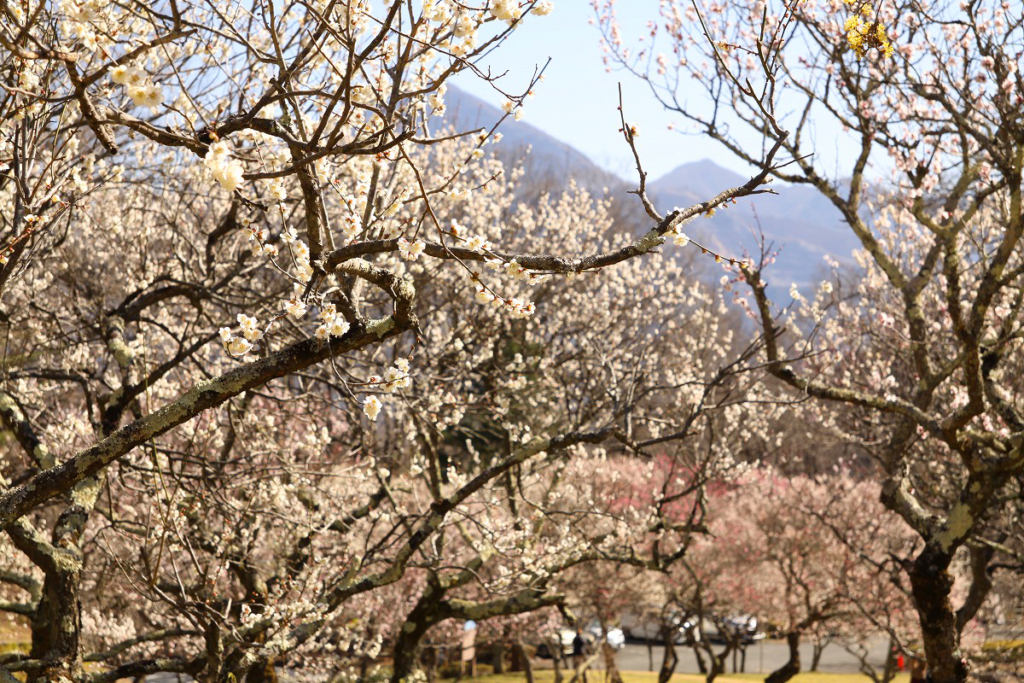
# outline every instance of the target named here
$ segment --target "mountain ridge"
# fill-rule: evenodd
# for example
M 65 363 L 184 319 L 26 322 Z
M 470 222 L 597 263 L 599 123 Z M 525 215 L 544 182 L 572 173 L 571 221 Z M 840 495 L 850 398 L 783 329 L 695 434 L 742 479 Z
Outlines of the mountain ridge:
M 775 294 L 793 284 L 803 288 L 814 286 L 825 270 L 825 257 L 829 256 L 842 263 L 852 263 L 852 252 L 861 246 L 859 240 L 846 226 L 840 212 L 816 189 L 801 185 L 774 183 L 770 186 L 773 192 L 744 198 L 720 210 L 712 217 L 699 219 L 690 225 L 689 233 L 699 240 L 707 240 L 709 246 L 729 257 L 757 257 L 760 253 L 760 233 L 775 254 L 774 261 L 766 272 L 766 279 L 775 286 Z M 683 164 L 647 185 L 656 205 L 667 207 L 692 205 L 745 182 L 747 178 L 719 166 L 711 160 L 704 159 Z
M 766 276 L 776 297 L 793 283 L 802 288 L 812 287 L 825 271 L 824 257 L 828 255 L 843 263 L 852 263 L 852 251 L 861 244 L 846 226 L 838 210 L 816 190 L 807 186 L 772 183 L 773 193 L 744 198 L 716 212 L 714 217 L 697 219 L 686 231 L 696 239 L 726 256 L 735 257 L 760 255 L 760 232 L 776 254 Z M 625 179 L 600 167 L 582 152 L 527 122 L 508 119 L 499 129 L 504 139 L 493 149 L 505 162 L 524 163 L 531 174 L 555 185 L 566 185 L 570 176 L 597 197 L 609 192 L 618 197 L 635 187 L 635 180 Z M 647 184 L 648 195 L 663 214 L 677 206 L 689 206 L 706 200 L 749 179 L 706 158 L 685 162 Z M 501 110 L 462 90 L 451 87 L 446 98 L 448 107 L 444 121 L 460 130 L 489 129 L 504 115 Z M 649 220 L 639 211 L 623 214 L 638 223 Z

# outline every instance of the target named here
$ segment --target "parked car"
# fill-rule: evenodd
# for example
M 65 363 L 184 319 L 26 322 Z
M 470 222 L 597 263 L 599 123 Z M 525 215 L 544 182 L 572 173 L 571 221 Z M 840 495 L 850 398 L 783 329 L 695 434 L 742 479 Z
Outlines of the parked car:
M 704 620 L 700 626 L 686 622 L 686 627 L 695 629 L 695 637 L 699 638 L 701 630 L 712 643 L 726 643 L 727 636 L 738 637 L 741 644 L 749 644 L 766 638 L 765 632 L 759 630 L 759 623 L 756 617 L 749 615 L 732 615 L 718 620 Z
M 592 651 L 594 646 L 601 640 L 602 630 L 599 622 L 595 620 L 589 623 L 583 630 L 583 637 L 587 644 L 588 651 Z M 570 628 L 563 628 L 558 630 L 558 637 L 561 644 L 561 656 L 571 656 L 573 652 L 573 644 L 576 634 L 575 630 Z M 614 650 L 621 650 L 625 645 L 625 635 L 620 628 L 610 628 L 607 635 L 607 642 Z M 538 645 L 536 653 L 538 657 L 549 659 L 552 657 L 549 641 L 543 641 Z
M 641 617 L 630 613 L 622 614 L 621 623 L 622 629 L 627 636 L 633 639 L 647 641 L 661 642 L 663 638 L 662 629 L 665 623 L 662 619 L 652 616 Z M 674 641 L 677 645 L 686 643 L 688 624 L 681 613 L 669 614 L 666 619 L 674 632 Z

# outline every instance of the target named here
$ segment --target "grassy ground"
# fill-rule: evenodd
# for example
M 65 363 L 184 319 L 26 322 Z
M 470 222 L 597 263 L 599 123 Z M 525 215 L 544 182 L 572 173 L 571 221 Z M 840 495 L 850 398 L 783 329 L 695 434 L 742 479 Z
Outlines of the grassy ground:
M 870 678 L 860 674 L 802 673 L 791 679 L 793 683 L 870 683 Z M 474 679 L 462 679 L 468 683 L 523 683 L 526 677 L 521 673 L 482 676 Z M 715 679 L 715 683 L 762 683 L 766 675 L 745 673 L 747 674 L 726 674 Z M 624 683 L 656 683 L 658 674 L 654 672 L 622 672 Z M 671 679 L 672 683 L 703 683 L 705 677 L 694 674 L 676 674 Z M 535 683 L 552 683 L 554 678 L 551 670 L 535 671 Z M 589 671 L 587 678 L 589 683 L 603 683 L 604 679 L 603 671 Z M 909 674 L 903 673 L 897 675 L 894 683 L 909 683 Z

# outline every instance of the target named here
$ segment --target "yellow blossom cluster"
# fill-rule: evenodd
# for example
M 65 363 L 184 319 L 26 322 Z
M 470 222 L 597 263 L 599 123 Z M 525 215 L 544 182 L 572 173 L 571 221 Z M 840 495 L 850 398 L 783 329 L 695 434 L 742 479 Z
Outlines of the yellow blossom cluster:
M 873 22 L 870 18 L 874 11 L 871 4 L 862 0 L 845 0 L 846 4 L 854 8 L 854 12 L 846 21 L 844 26 L 847 36 L 848 45 L 860 57 L 864 57 L 869 49 L 875 48 L 886 57 L 891 57 L 895 50 L 889 39 L 884 25 L 876 18 Z

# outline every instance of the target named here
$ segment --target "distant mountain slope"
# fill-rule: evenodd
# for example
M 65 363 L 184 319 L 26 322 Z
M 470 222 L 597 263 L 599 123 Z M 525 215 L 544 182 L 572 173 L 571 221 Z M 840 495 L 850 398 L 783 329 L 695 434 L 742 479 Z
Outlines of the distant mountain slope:
M 776 184 L 772 187 L 779 195 L 762 195 L 741 201 L 709 218 L 698 219 L 687 232 L 725 255 L 756 254 L 758 224 L 780 254 L 767 275 L 774 297 L 783 297 L 791 283 L 796 283 L 805 290 L 819 279 L 824 270 L 824 255 L 829 254 L 841 262 L 852 262 L 851 253 L 860 245 L 834 207 L 815 190 L 808 187 Z M 499 128 L 504 138 L 493 150 L 507 163 L 525 162 L 529 179 L 543 182 L 550 190 L 564 187 L 570 177 L 599 197 L 607 189 L 616 199 L 618 220 L 627 224 L 638 234 L 650 224 L 638 201 L 625 191 L 635 188 L 635 179 L 624 179 L 601 168 L 581 152 L 524 121 L 517 122 L 510 118 Z M 684 164 L 648 185 L 649 193 L 663 214 L 677 206 L 688 206 L 707 199 L 749 180 L 706 159 Z M 446 99 L 448 109 L 443 122 L 464 131 L 479 128 L 491 128 L 503 115 L 499 109 L 466 92 L 450 86 Z M 537 195 L 528 193 L 523 198 L 528 200 Z
M 780 252 L 776 263 L 771 266 L 766 277 L 777 293 L 788 290 L 790 283 L 795 283 L 805 289 L 819 279 L 824 267 L 824 256 L 828 254 L 841 262 L 852 262 L 851 253 L 861 245 L 833 205 L 815 189 L 797 185 L 772 184 L 778 195 L 761 195 L 743 200 L 709 218 L 702 218 L 690 224 L 688 233 L 699 240 L 704 239 L 725 255 L 758 254 L 758 226 Z M 687 206 L 706 199 L 749 180 L 706 159 L 684 164 L 648 185 L 655 203 L 666 212 L 675 206 Z
M 572 177 L 592 191 L 599 194 L 605 187 L 614 188 L 624 187 L 625 182 L 616 175 L 604 170 L 578 150 L 524 121 L 515 121 L 510 117 L 498 128 L 504 139 L 495 148 L 499 156 L 506 162 L 517 162 L 525 158 L 527 168 L 531 173 L 563 182 Z M 477 128 L 491 128 L 504 115 L 501 110 L 468 93 L 450 85 L 446 97 L 447 111 L 444 122 L 455 126 L 457 130 L 471 130 Z

